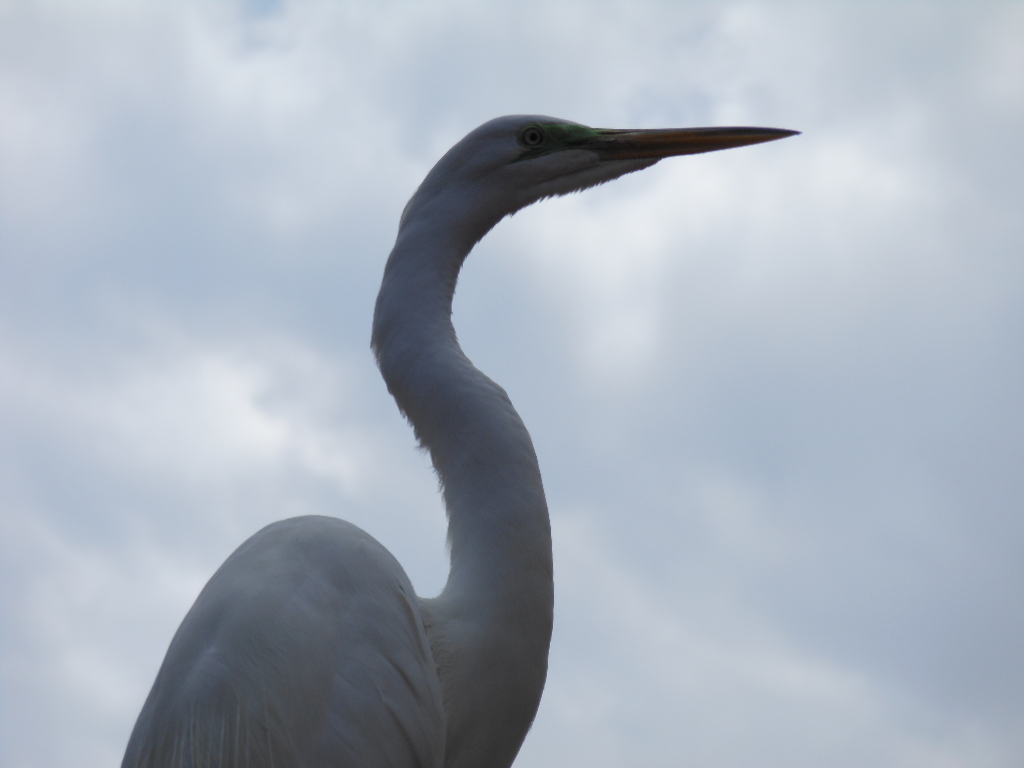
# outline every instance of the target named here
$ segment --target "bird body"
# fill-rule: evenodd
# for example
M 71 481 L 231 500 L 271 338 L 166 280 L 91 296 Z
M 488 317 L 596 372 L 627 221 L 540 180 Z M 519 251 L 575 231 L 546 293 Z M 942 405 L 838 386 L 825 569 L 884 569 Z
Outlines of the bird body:
M 244 543 L 212 577 L 176 633 L 129 742 L 121 768 L 235 768 L 349 766 L 364 768 L 505 768 L 512 763 L 535 716 L 546 677 L 554 598 L 550 525 L 539 465 L 531 438 L 504 390 L 474 367 L 460 347 L 450 318 L 459 269 L 475 244 L 503 217 L 545 197 L 578 191 L 652 165 L 664 156 L 708 151 L 781 138 L 794 132 L 755 128 L 618 131 L 597 129 L 542 116 L 511 116 L 486 122 L 453 147 L 433 168 L 405 208 L 375 307 L 372 344 L 386 386 L 429 454 L 441 482 L 448 519 L 451 568 L 446 586 L 436 598 L 417 599 L 401 566 L 377 541 L 353 525 L 332 518 L 303 517 L 271 524 Z
M 442 766 L 444 751 L 444 715 L 440 686 L 413 588 L 397 561 L 372 537 L 349 523 L 334 518 L 309 516 L 272 523 L 242 544 L 210 579 L 177 631 L 129 743 L 123 765 L 201 768 L 205 766 L 268 768 L 272 766 Z

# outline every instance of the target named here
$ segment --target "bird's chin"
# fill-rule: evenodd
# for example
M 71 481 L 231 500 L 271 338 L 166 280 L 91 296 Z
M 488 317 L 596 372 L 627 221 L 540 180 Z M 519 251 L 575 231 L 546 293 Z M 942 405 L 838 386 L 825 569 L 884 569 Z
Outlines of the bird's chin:
M 524 202 L 524 206 L 546 198 L 575 193 L 613 180 L 627 174 L 647 168 L 658 162 L 658 158 L 637 158 L 610 160 L 602 160 L 594 152 L 583 150 L 563 152 L 564 165 L 559 174 L 536 184 L 531 188 L 531 198 Z

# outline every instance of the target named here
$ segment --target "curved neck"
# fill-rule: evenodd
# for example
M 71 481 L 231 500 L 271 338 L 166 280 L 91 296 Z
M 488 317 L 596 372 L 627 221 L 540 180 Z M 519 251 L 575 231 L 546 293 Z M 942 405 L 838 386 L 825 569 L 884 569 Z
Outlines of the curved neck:
M 425 621 L 442 684 L 448 719 L 447 765 L 510 765 L 535 714 L 544 683 L 553 612 L 553 587 L 550 525 L 538 462 L 529 434 L 503 389 L 474 367 L 460 348 L 451 321 L 452 300 L 460 267 L 479 236 L 460 242 L 449 233 L 462 229 L 422 208 L 404 217 L 395 246 L 388 261 L 375 311 L 372 343 L 387 387 L 430 455 L 441 482 L 448 517 L 451 569 L 447 585 L 437 598 L 423 602 Z

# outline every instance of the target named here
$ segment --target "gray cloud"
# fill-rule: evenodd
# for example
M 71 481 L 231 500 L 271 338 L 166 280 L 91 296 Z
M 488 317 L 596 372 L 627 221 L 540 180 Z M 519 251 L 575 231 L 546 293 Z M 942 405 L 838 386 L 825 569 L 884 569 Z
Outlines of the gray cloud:
M 456 304 L 456 327 L 471 358 L 508 389 L 535 437 L 553 510 L 558 605 L 549 689 L 517 765 L 1013 766 L 1023 759 L 1024 523 L 1022 519 L 1024 285 L 1021 250 L 1024 13 L 1014 4 L 871 7 L 848 4 L 305 4 L 19 5 L 4 9 L 0 46 L 0 251 L 2 255 L 2 659 L 2 763 L 16 768 L 116 764 L 170 636 L 205 579 L 238 543 L 266 522 L 300 513 L 336 514 L 364 527 L 393 551 L 425 595 L 445 580 L 443 515 L 429 468 L 378 380 L 367 345 L 371 304 L 403 203 L 433 161 L 466 131 L 495 114 L 539 111 L 606 127 L 746 123 L 802 129 L 805 135 L 773 145 L 674 161 L 583 195 L 547 202 L 499 225 L 468 262 Z

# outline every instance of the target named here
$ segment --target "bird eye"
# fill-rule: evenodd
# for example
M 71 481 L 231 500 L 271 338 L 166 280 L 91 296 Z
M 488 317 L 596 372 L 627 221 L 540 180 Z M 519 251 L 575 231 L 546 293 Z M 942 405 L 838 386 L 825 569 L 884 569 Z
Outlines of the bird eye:
M 544 132 L 539 126 L 528 126 L 521 131 L 520 136 L 520 142 L 527 147 L 536 147 L 543 143 L 545 137 Z

